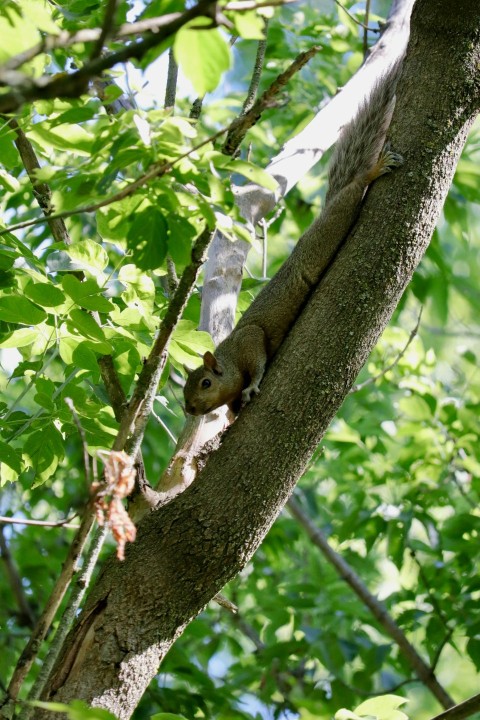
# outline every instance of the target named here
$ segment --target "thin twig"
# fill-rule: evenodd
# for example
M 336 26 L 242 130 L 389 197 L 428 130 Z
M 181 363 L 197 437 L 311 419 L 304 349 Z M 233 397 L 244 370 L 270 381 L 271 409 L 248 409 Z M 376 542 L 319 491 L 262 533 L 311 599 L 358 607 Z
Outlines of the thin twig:
M 90 460 L 85 433 L 75 408 L 73 401 L 68 396 L 63 400 L 72 414 L 73 419 L 79 433 L 81 441 L 83 454 L 84 468 L 86 487 L 89 489 L 91 485 Z
M 178 65 L 175 60 L 173 48 L 170 48 L 169 52 L 168 61 L 167 80 L 165 93 L 164 106 L 166 110 L 174 108 L 175 104 L 178 75 Z
M 253 106 L 256 99 L 264 63 L 267 44 L 268 23 L 268 19 L 264 19 L 264 31 L 265 37 L 258 42 L 257 52 L 249 88 L 242 109 L 242 115 L 246 114 Z
M 234 122 L 229 130 L 224 144 L 222 148 L 222 152 L 227 155 L 233 156 L 237 151 L 247 132 L 258 120 L 265 109 L 272 107 L 276 104 L 275 98 L 292 77 L 295 74 L 322 48 L 315 46 L 309 50 L 299 54 L 286 70 L 282 73 L 274 80 L 266 91 L 258 98 L 249 111 L 242 115 Z
M 104 19 L 99 37 L 93 48 L 90 56 L 90 60 L 93 60 L 100 56 L 102 52 L 104 44 L 107 38 L 114 34 L 114 27 L 115 15 L 117 7 L 117 0 L 107 0 L 105 11 Z
M 480 710 L 480 693 L 473 696 L 467 700 L 454 706 L 431 719 L 432 720 L 463 720 L 471 716 Z
M 454 701 L 438 681 L 431 667 L 428 666 L 407 638 L 402 630 L 393 619 L 384 605 L 370 593 L 368 589 L 344 559 L 333 550 L 323 535 L 310 519 L 296 499 L 291 497 L 288 503 L 288 509 L 306 531 L 311 540 L 337 572 L 347 583 L 369 610 L 385 631 L 397 644 L 399 649 L 419 679 L 434 695 L 444 708 L 449 708 L 454 705 Z
M 418 332 L 419 327 L 423 310 L 423 305 L 420 309 L 416 324 L 412 330 L 404 347 L 396 357 L 393 362 L 376 375 L 359 384 L 352 386 L 350 393 L 355 393 L 374 383 L 395 367 L 406 352 Z
M 32 145 L 18 123 L 14 118 L 6 118 L 2 117 L 15 133 L 15 139 L 14 141 L 32 185 L 34 195 L 45 216 L 55 241 L 70 244 L 71 240 L 67 229 L 62 219 L 50 217 L 52 213 L 51 195 L 52 195 L 50 188 L 47 183 L 38 181 L 36 177 L 36 173 L 41 167 Z
M 54 664 L 60 652 L 66 637 L 75 618 L 89 584 L 99 556 L 107 535 L 107 529 L 101 528 L 97 532 L 92 541 L 91 546 L 85 558 L 82 571 L 76 582 L 69 601 L 43 664 L 39 674 L 28 696 L 28 700 L 35 700 L 40 698 Z M 27 720 L 31 713 L 27 711 L 21 714 L 19 720 Z
M 5 516 L 0 516 L 0 523 L 4 524 L 21 525 L 31 526 L 50 527 L 55 528 L 60 527 L 64 527 L 68 529 L 79 529 L 80 525 L 72 525 L 70 521 L 77 517 L 77 512 L 65 520 L 53 522 L 54 521 L 44 521 L 21 518 L 13 518 Z
M 128 184 L 120 191 L 101 201 L 69 211 L 60 212 L 50 216 L 50 219 L 55 218 L 66 218 L 81 213 L 89 213 L 123 199 L 131 195 L 138 189 L 151 180 L 167 173 L 179 162 L 207 144 L 214 141 L 219 137 L 228 131 L 229 128 L 223 128 L 207 138 L 180 156 L 171 161 L 163 163 L 154 163 L 150 169 L 136 180 Z M 46 222 L 45 218 L 37 218 L 37 219 L 21 222 L 4 229 L 0 229 L 0 236 L 16 230 Z
M 199 119 L 202 111 L 204 96 L 198 97 L 193 101 L 189 114 L 189 119 Z

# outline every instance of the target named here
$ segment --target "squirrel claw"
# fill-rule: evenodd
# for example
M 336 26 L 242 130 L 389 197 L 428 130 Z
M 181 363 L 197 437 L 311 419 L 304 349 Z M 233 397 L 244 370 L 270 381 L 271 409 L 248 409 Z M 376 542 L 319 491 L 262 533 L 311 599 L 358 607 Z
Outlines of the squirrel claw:
M 248 387 L 242 392 L 242 406 L 247 404 L 251 401 L 253 396 L 259 394 L 260 391 L 258 385 L 252 385 Z

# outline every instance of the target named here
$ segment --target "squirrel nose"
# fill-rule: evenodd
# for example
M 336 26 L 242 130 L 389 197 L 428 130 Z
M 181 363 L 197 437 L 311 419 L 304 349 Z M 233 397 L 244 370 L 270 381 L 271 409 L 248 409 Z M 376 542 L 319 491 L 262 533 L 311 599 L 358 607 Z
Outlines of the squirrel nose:
M 195 410 L 196 410 L 194 405 L 191 403 L 186 403 L 186 412 L 190 414 L 195 415 L 196 414 Z

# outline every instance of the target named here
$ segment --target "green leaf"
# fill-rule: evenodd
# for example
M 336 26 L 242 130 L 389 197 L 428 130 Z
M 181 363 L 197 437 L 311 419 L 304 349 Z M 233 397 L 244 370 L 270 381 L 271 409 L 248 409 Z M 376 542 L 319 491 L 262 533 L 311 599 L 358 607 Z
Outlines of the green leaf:
M 378 720 L 408 720 L 408 716 L 397 709 L 402 705 L 409 701 L 405 698 L 391 694 L 385 695 L 372 698 L 365 701 L 355 708 L 355 713 L 362 717 L 370 716 L 378 718 Z
M 75 267 L 94 274 L 105 269 L 108 264 L 108 256 L 104 248 L 98 243 L 88 239 L 73 243 L 66 248 L 67 253 L 74 263 Z
M 32 303 L 25 297 L 18 295 L 8 295 L 0 298 L 0 320 L 13 323 L 29 325 L 36 325 L 44 321 L 47 317 L 45 311 Z
M 258 167 L 252 163 L 238 159 L 234 160 L 228 159 L 225 162 L 225 156 L 218 157 L 219 154 L 216 153 L 214 158 L 215 166 L 225 170 L 229 170 L 235 173 L 241 174 L 249 180 L 274 193 L 278 188 L 278 182 L 268 172 L 263 169 Z
M 16 452 L 11 446 L 4 442 L 0 440 L 0 462 L 7 465 L 17 473 L 20 473 L 22 469 L 22 465 L 20 457 L 18 456 Z
M 101 294 L 102 290 L 93 279 L 87 279 L 82 282 L 72 275 L 65 275 L 62 280 L 62 286 L 66 293 L 80 306 L 88 310 L 102 312 L 111 312 L 115 306 Z
M 430 420 L 432 416 L 432 413 L 428 404 L 423 398 L 417 395 L 411 395 L 413 396 L 403 398 L 399 401 L 399 405 L 402 412 L 406 414 L 408 417 L 417 421 Z
M 42 422 L 42 429 L 31 433 L 26 439 L 23 449 L 23 454 L 28 458 L 37 477 L 37 482 L 43 482 L 53 475 L 59 463 L 64 457 L 65 451 L 63 438 L 61 434 L 51 422 Z
M 91 147 L 94 141 L 94 136 L 79 125 L 66 123 L 53 127 L 49 127 L 49 122 L 44 122 L 36 123 L 28 132 L 29 139 L 34 141 L 40 145 L 45 152 L 51 152 L 51 147 L 61 150 L 69 152 L 82 157 L 90 157 Z
M 88 313 L 82 310 L 74 309 L 69 314 L 73 325 L 81 334 L 88 338 L 101 341 L 102 342 L 106 342 L 106 338 L 102 329 Z
M 20 188 L 20 184 L 18 180 L 13 176 L 3 170 L 0 170 L 0 183 L 7 191 L 12 192 L 17 192 Z
M 231 51 L 228 44 L 218 29 L 202 30 L 191 29 L 191 24 L 198 27 L 201 23 L 207 25 L 211 22 L 206 18 L 198 18 L 180 29 L 175 36 L 174 47 L 175 58 L 185 75 L 191 82 L 199 96 L 205 95 L 205 93 L 213 91 L 219 83 L 223 72 L 229 69 L 231 61 Z
M 24 293 L 28 298 L 39 305 L 46 307 L 55 307 L 64 303 L 65 297 L 61 290 L 52 284 L 48 283 L 29 283 L 25 288 Z
M 35 45 L 40 39 L 40 34 L 36 24 L 30 18 L 24 17 L 22 13 L 16 8 L 9 6 L 2 8 L 2 14 L 0 17 L 0 36 L 2 39 L 0 46 L 0 63 L 4 63 L 8 58 L 26 50 Z
M 167 225 L 164 216 L 154 207 L 150 206 L 141 212 L 137 213 L 128 233 L 127 238 L 128 247 L 133 251 L 133 259 L 138 267 L 143 270 L 151 270 L 156 269 L 161 266 L 165 258 L 167 250 Z
M 234 23 L 236 34 L 245 39 L 252 39 L 259 40 L 265 38 L 265 20 L 256 11 L 252 10 L 251 11 L 241 12 L 234 12 L 228 13 L 228 17 Z
M 83 369 L 89 370 L 95 377 L 98 377 L 100 373 L 96 354 L 91 349 L 88 344 L 88 340 L 78 344 L 76 348 L 73 350 L 72 357 L 72 362 L 77 366 Z
M 38 332 L 36 329 L 22 328 L 6 335 L 0 342 L 0 348 L 18 348 L 30 345 L 37 340 Z
M 473 637 L 468 640 L 467 645 L 467 651 L 474 664 L 478 672 L 480 669 L 480 638 Z

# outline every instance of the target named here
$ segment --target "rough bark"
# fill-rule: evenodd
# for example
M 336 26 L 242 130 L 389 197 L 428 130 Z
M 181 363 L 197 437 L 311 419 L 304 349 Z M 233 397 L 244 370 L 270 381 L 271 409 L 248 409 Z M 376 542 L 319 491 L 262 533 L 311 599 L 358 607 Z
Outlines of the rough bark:
M 170 646 L 203 607 L 250 559 L 280 511 L 399 300 L 429 242 L 469 128 L 480 107 L 480 6 L 477 0 L 418 0 L 412 20 L 412 34 L 391 132 L 392 144 L 405 157 L 405 167 L 374 184 L 367 197 L 360 219 L 317 288 L 268 371 L 259 396 L 240 415 L 194 484 L 168 505 L 144 518 L 124 563 L 111 559 L 105 566 L 71 635 L 65 651 L 49 682 L 48 698 L 64 702 L 76 697 L 113 711 L 121 719 L 129 717 Z M 58 714 L 37 715 L 54 719 Z

